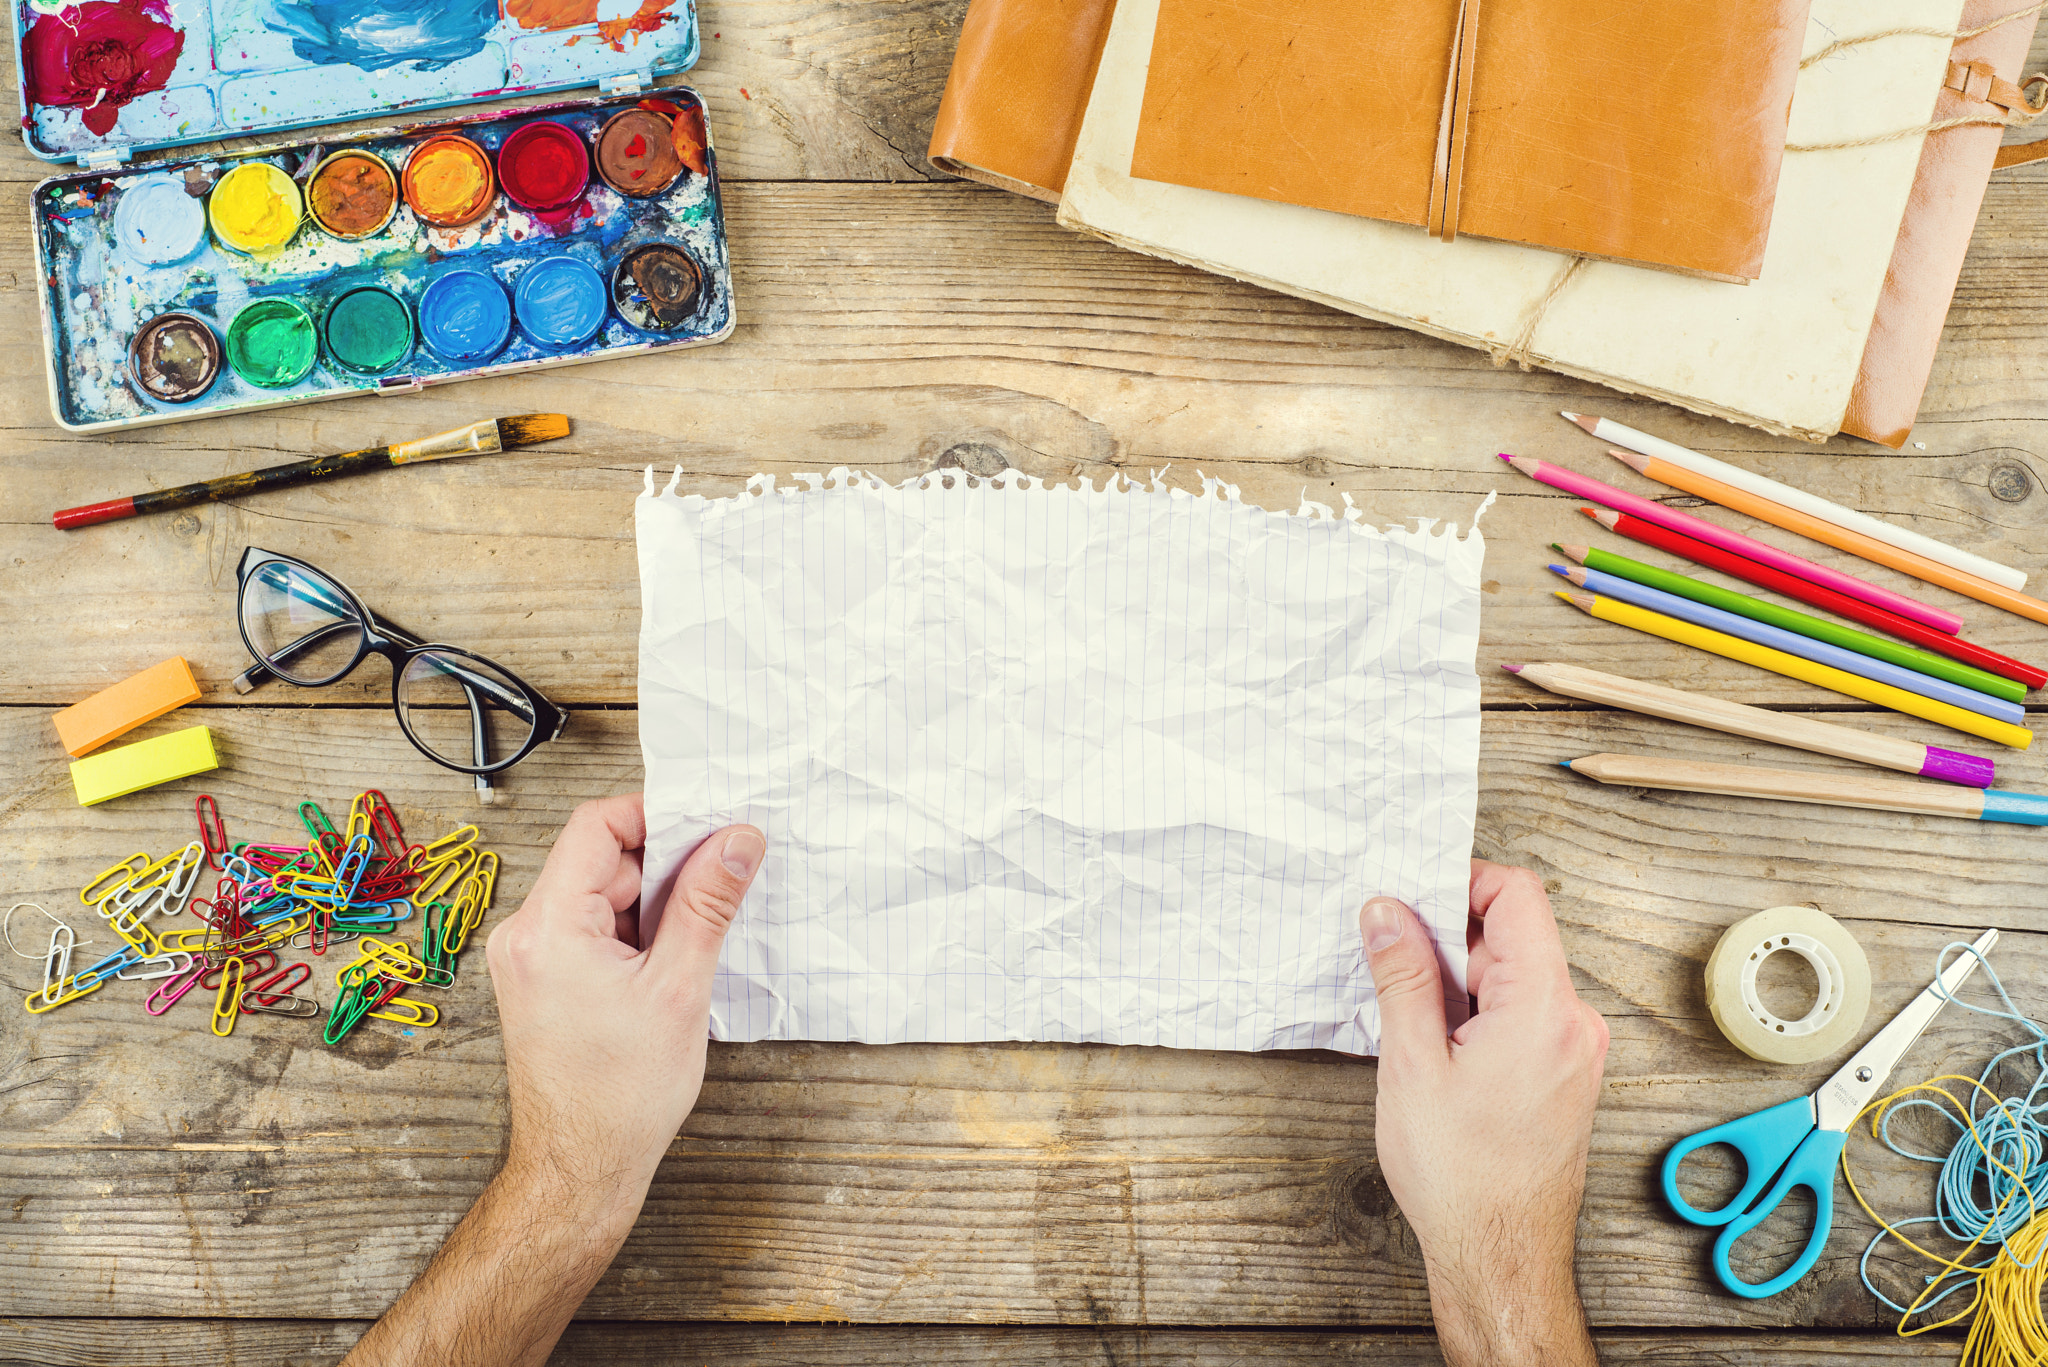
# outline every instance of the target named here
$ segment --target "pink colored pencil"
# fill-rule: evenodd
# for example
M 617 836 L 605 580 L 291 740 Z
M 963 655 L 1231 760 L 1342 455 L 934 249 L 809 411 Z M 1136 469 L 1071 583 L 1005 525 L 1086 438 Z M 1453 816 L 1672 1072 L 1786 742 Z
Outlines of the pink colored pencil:
M 1501 453 L 1498 457 L 1523 474 L 1571 494 L 1597 502 L 1862 601 L 1886 609 L 1952 636 L 1964 625 L 1960 617 L 1797 556 L 1562 467 L 1536 459 Z

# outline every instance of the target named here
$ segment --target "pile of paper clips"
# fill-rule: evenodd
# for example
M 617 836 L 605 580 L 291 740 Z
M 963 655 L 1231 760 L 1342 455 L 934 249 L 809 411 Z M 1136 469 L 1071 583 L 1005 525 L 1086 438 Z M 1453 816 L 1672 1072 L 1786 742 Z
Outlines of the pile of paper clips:
M 491 906 L 500 861 L 497 853 L 479 848 L 479 828 L 468 824 L 426 845 L 407 845 L 398 817 L 379 790 L 358 793 L 339 832 L 315 802 L 300 803 L 299 812 L 311 839 L 303 846 L 246 842 L 230 846 L 215 799 L 203 794 L 195 802 L 200 838 L 159 859 L 140 851 L 97 875 L 79 893 L 122 944 L 121 950 L 78 972 L 70 971 L 73 952 L 83 941 L 69 924 L 35 904 L 54 924 L 44 956 L 43 986 L 26 997 L 30 1013 L 43 1013 L 96 992 L 111 980 L 159 980 L 144 1009 L 160 1017 L 195 988 L 212 993 L 212 1033 L 226 1037 L 242 1012 L 316 1018 L 324 1011 L 309 984 L 314 970 L 307 962 L 280 964 L 280 951 L 302 950 L 319 957 L 338 944 L 354 944 L 353 957 L 337 966 L 323 1039 L 336 1045 L 366 1017 L 426 1028 L 440 1020 L 434 1003 L 402 995 L 408 988 L 446 989 L 454 984 L 458 955 Z M 211 898 L 194 897 L 203 869 L 218 874 Z M 416 915 L 421 929 L 417 946 L 394 936 Z M 164 923 L 189 911 L 201 924 L 176 928 Z

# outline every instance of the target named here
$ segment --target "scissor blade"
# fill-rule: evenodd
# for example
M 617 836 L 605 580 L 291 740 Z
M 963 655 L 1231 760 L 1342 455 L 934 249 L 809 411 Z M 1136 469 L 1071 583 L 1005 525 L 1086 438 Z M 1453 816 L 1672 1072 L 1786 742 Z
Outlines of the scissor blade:
M 2000 934 L 1995 928 L 1986 931 L 1972 944 L 1977 953 L 1960 955 L 1814 1094 L 1817 1129 L 1845 1131 L 1865 1105 L 1880 1092 L 1892 1071 L 1948 1001 L 1976 969 L 1981 957 L 1996 944 Z

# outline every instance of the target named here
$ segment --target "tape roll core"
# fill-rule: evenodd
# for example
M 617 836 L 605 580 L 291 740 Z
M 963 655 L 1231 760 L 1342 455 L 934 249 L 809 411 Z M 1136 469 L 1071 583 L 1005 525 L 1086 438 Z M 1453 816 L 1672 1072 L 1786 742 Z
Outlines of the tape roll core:
M 1867 959 L 1859 943 L 1836 920 L 1809 906 L 1782 906 L 1755 913 L 1726 931 L 1708 960 L 1705 976 L 1709 1009 L 1722 1033 L 1743 1053 L 1768 1063 L 1806 1064 L 1824 1058 L 1848 1044 L 1861 1028 L 1868 1011 L 1871 981 Z M 1813 968 L 1819 990 L 1813 1006 L 1797 1020 L 1783 1020 L 1761 1003 L 1755 980 L 1764 960 L 1778 952 L 1794 953 Z

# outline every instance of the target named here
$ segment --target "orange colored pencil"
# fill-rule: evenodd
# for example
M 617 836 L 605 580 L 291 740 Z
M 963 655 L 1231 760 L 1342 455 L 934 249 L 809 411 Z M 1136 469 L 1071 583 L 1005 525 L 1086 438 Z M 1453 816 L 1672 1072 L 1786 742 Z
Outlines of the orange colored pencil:
M 1631 452 L 1610 449 L 1609 454 L 1649 478 L 1717 504 L 1936 585 L 2048 625 L 2048 603 L 2041 600 L 1711 478 L 1667 461 Z

